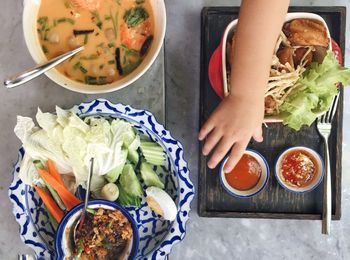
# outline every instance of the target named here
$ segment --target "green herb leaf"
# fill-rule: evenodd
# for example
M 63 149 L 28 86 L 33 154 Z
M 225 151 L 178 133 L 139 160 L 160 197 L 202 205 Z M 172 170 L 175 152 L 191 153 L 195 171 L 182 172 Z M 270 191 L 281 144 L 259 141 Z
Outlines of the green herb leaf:
M 115 17 L 112 15 L 112 11 L 110 9 L 110 16 L 112 20 L 114 33 L 115 37 L 116 40 L 117 36 L 117 34 L 118 30 L 117 32 L 118 24 L 118 11 L 115 16 Z
M 95 215 L 95 213 L 96 213 L 94 209 L 87 207 L 86 210 L 86 212 L 91 213 L 89 214 Z
M 100 29 L 102 29 L 103 25 L 103 23 L 98 12 L 95 11 L 90 13 L 96 18 L 96 26 Z
M 48 52 L 48 50 L 46 46 L 44 45 L 42 45 L 42 49 L 45 54 L 49 53 Z
M 136 6 L 138 7 L 132 8 L 126 11 L 123 18 L 128 27 L 135 27 L 145 21 L 149 16 L 149 15 L 146 10 L 142 7 L 140 6 Z
M 86 74 L 88 72 L 87 69 L 86 69 L 82 66 L 79 67 L 79 68 L 82 73 Z
M 73 69 L 75 70 L 80 68 L 81 64 L 82 65 L 80 61 L 78 62 L 77 63 L 73 65 Z
M 66 22 L 71 24 L 74 25 L 75 23 L 76 22 L 72 19 L 70 18 L 66 18 L 65 17 L 61 18 L 57 20 L 57 24 L 63 23 L 67 23 Z
M 93 60 L 98 59 L 98 55 L 96 54 L 92 54 L 88 56 L 81 56 L 80 59 L 83 60 Z
M 124 50 L 125 54 L 125 55 L 129 56 L 130 55 L 135 56 L 139 56 L 139 52 L 137 50 L 129 48 L 129 47 L 124 44 L 121 44 L 121 48 Z
M 84 45 L 86 45 L 88 43 L 89 35 L 87 34 L 85 34 L 84 41 Z

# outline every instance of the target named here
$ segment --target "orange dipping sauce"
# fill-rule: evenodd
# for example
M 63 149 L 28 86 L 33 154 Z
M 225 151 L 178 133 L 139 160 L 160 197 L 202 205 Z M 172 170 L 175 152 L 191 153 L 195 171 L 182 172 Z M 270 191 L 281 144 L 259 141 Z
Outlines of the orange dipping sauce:
M 226 182 L 233 188 L 239 190 L 247 190 L 251 189 L 257 185 L 261 176 L 262 172 L 262 168 L 258 161 L 252 156 L 248 154 L 244 154 L 243 156 L 232 171 L 225 174 Z

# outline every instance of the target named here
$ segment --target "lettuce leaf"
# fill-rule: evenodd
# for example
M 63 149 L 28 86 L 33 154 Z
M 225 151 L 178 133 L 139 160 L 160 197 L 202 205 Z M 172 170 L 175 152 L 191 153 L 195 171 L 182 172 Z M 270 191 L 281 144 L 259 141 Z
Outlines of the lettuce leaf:
M 128 147 L 137 149 L 140 143 L 139 136 L 136 135 L 131 124 L 123 120 L 117 119 L 111 122 L 101 117 L 89 117 L 84 120 L 78 117 L 75 113 L 56 107 L 56 114 L 43 113 L 39 108 L 36 117 L 39 127 L 37 127 L 31 118 L 23 117 L 18 117 L 16 126 L 14 131 L 18 137 L 22 142 L 27 156 L 33 160 L 38 160 L 45 162 L 49 159 L 53 160 L 56 164 L 59 172 L 63 174 L 74 174 L 75 180 L 75 188 L 79 185 L 84 185 L 87 179 L 88 171 L 90 164 L 90 158 L 95 158 L 94 169 L 94 176 L 100 176 L 103 181 L 97 183 L 105 184 L 104 175 L 109 174 L 108 177 L 117 180 L 127 161 Z M 23 162 L 21 169 L 21 175 L 27 184 L 31 184 L 36 181 L 37 177 L 34 173 L 32 164 L 28 158 Z M 97 185 L 99 189 L 101 185 Z
M 283 123 L 296 130 L 298 130 L 304 125 L 310 126 L 316 119 L 318 113 L 328 110 L 334 97 L 338 92 L 336 84 L 340 82 L 345 86 L 350 84 L 350 69 L 345 68 L 340 65 L 331 51 L 328 51 L 326 56 L 321 64 L 316 63 L 312 63 L 296 83 L 296 88 L 294 88 L 280 108 L 280 115 L 283 119 Z

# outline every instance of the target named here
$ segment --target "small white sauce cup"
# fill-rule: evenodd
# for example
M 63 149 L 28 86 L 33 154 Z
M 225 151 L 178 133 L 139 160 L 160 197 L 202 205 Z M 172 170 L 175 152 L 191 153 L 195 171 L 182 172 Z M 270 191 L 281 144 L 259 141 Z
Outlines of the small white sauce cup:
M 227 181 L 225 176 L 224 167 L 228 159 L 228 157 L 224 159 L 224 160 L 221 165 L 220 172 L 220 177 L 221 183 L 224 189 L 231 195 L 240 198 L 249 198 L 258 195 L 266 186 L 269 178 L 270 172 L 268 164 L 264 157 L 259 153 L 256 151 L 249 149 L 245 151 L 245 154 L 249 155 L 256 159 L 259 164 L 260 165 L 262 170 L 260 178 L 257 184 L 252 188 L 248 190 L 240 190 L 236 189 L 229 185 Z
M 278 158 L 275 165 L 275 174 L 276 178 L 281 186 L 287 190 L 294 192 L 301 193 L 309 192 L 315 189 L 322 181 L 324 174 L 324 163 L 322 158 L 317 152 L 310 148 L 302 146 L 297 146 L 288 149 L 283 152 Z M 310 154 L 315 160 L 315 162 L 317 165 L 317 172 L 315 177 L 314 178 L 307 186 L 303 187 L 299 187 L 290 185 L 283 180 L 281 169 L 283 159 L 284 159 L 287 154 L 296 150 L 300 151 L 304 151 L 306 154 Z

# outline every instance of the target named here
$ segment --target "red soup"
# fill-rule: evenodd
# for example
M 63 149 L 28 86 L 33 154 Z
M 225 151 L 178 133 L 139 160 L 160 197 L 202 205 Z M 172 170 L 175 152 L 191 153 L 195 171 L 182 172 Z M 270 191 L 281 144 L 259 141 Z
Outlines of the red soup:
M 244 154 L 240 161 L 239 161 L 235 167 L 230 173 L 226 173 L 225 176 L 226 180 L 231 187 L 238 190 L 247 190 L 251 189 L 257 185 L 261 176 L 262 170 L 261 166 L 257 160 L 252 156 L 248 154 Z
M 318 171 L 316 160 L 313 155 L 303 150 L 294 150 L 289 152 L 283 157 L 280 168 L 281 170 L 281 176 L 285 183 L 288 185 L 299 187 L 304 187 L 309 185 L 314 179 Z

